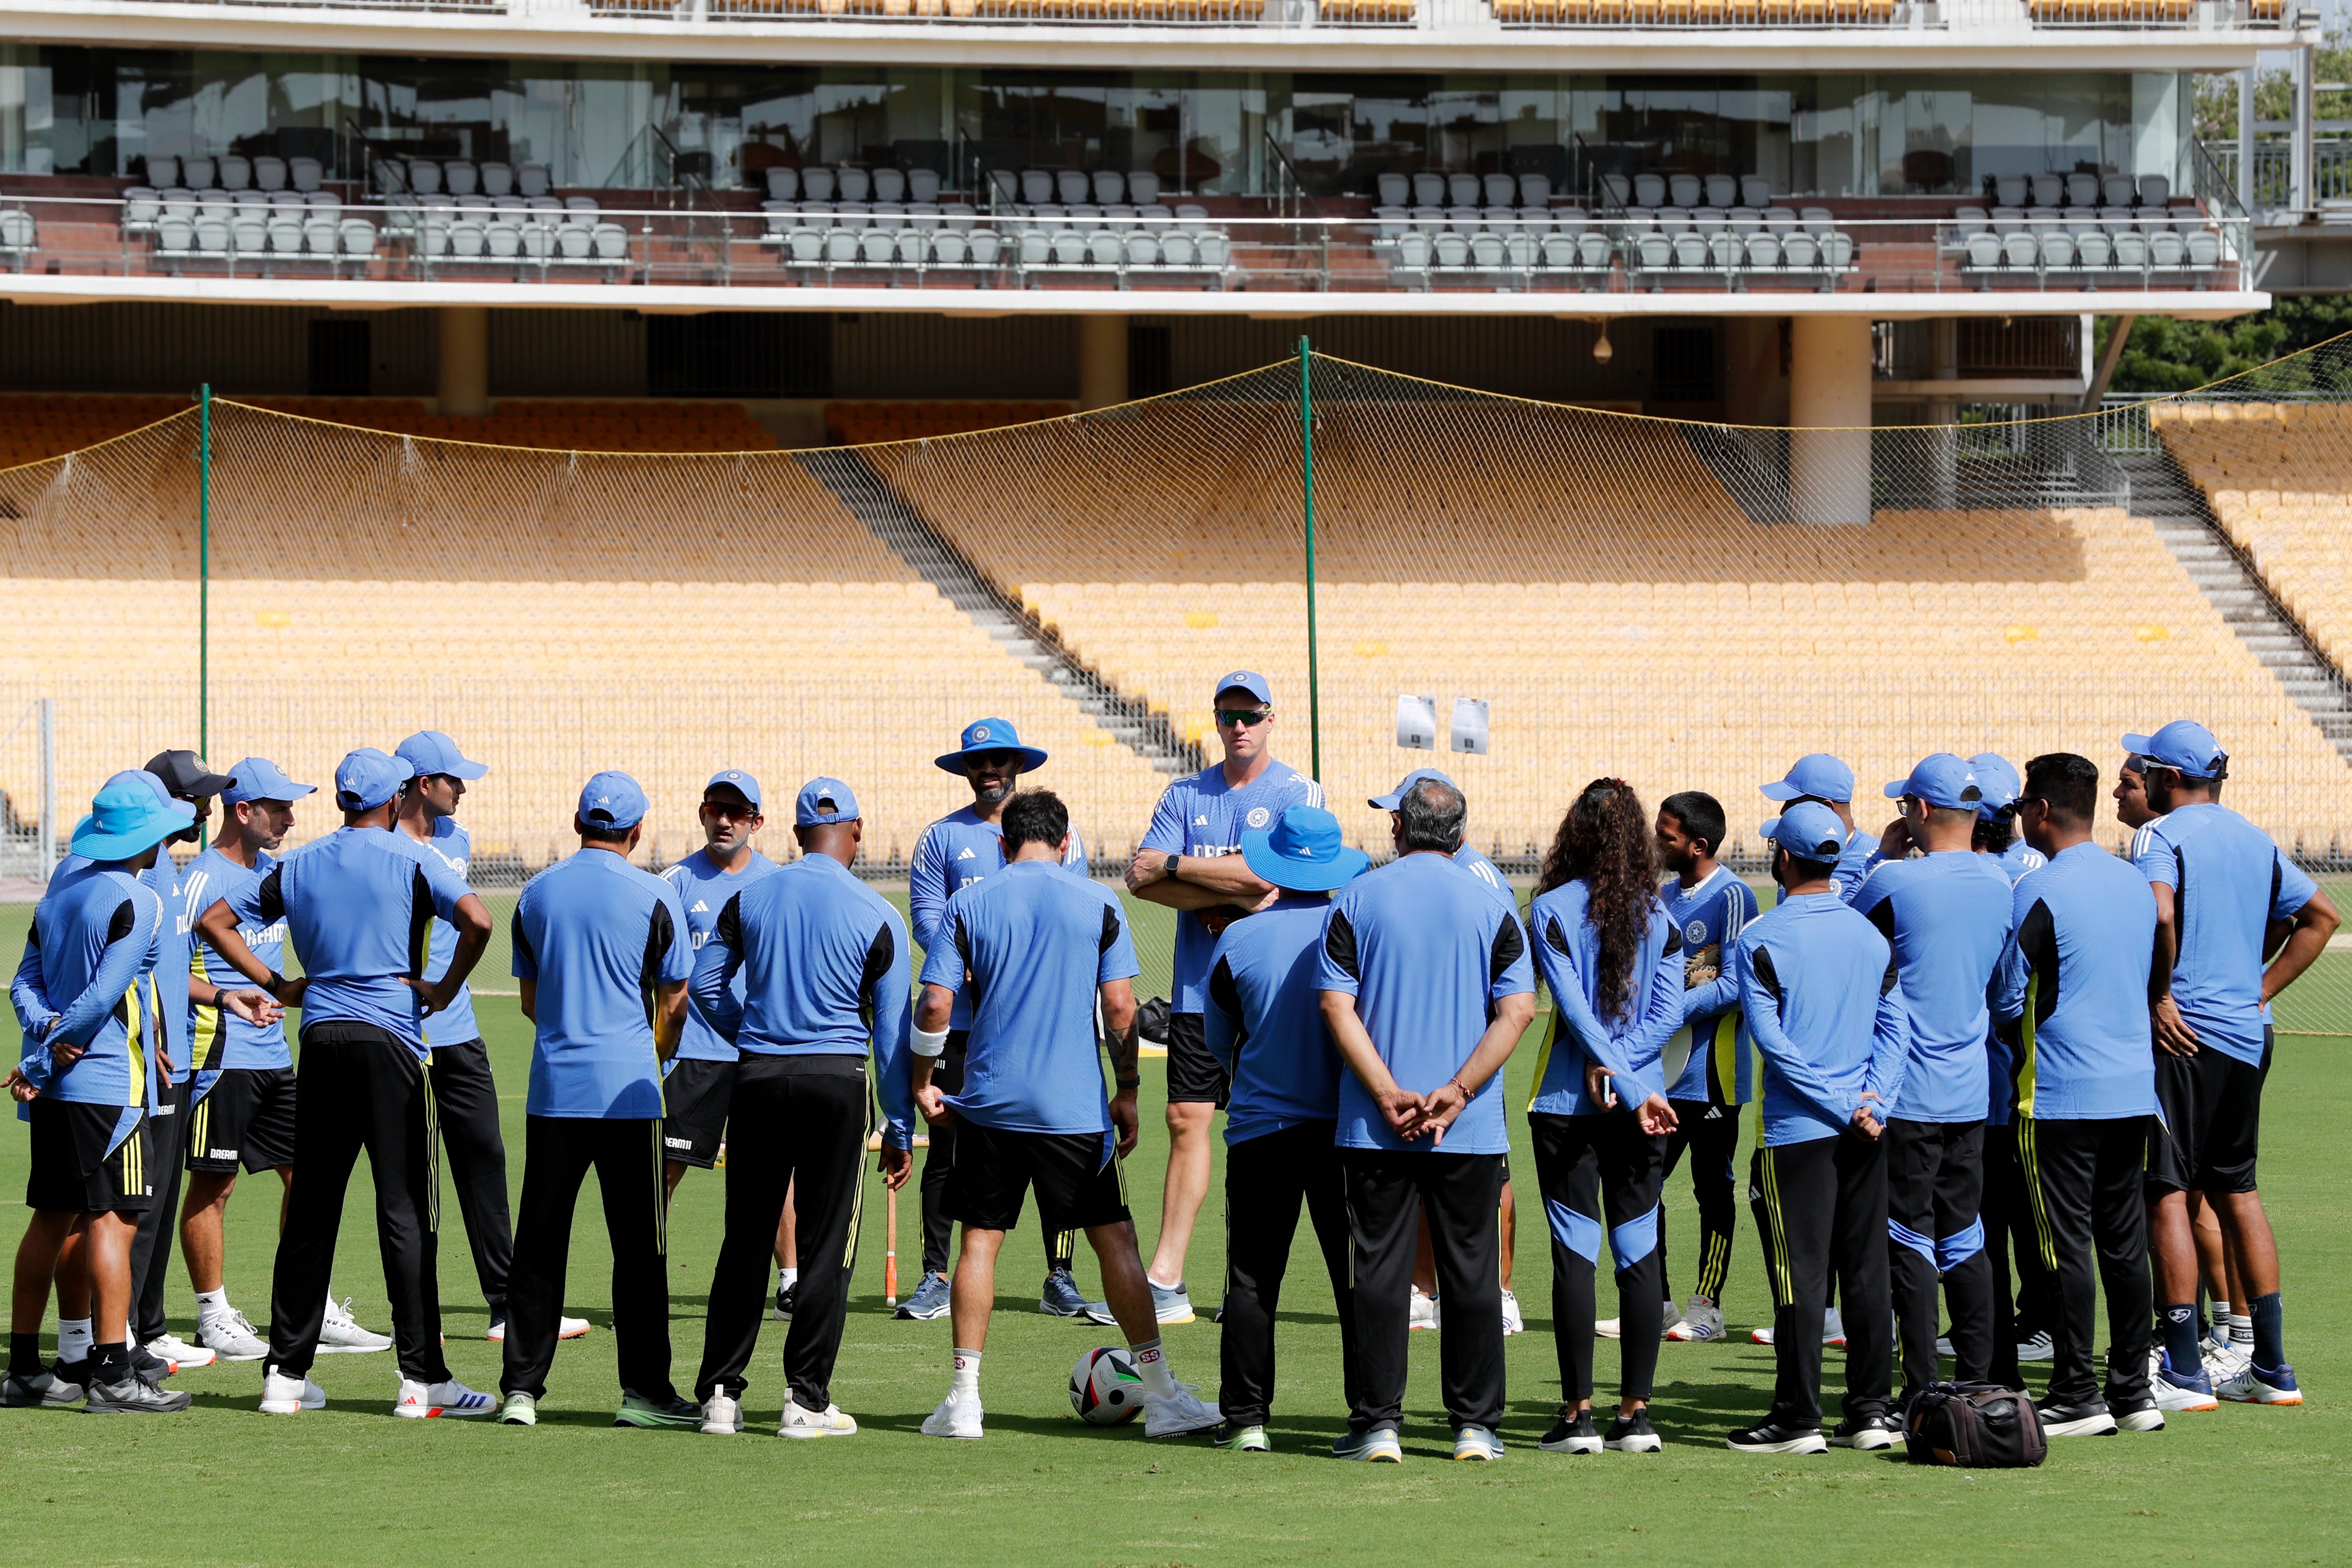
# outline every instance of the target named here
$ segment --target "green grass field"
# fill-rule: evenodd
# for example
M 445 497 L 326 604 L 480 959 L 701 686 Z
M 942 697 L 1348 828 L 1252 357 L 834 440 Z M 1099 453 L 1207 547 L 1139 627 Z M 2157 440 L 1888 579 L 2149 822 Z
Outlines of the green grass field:
M 2285 1256 L 2290 1343 L 2311 1403 L 2300 1409 L 2239 1407 L 2175 1418 L 2165 1434 L 2063 1441 L 2038 1471 L 1968 1473 L 1843 1452 L 1801 1460 L 1750 1459 L 1722 1449 L 1722 1431 L 1764 1407 L 1770 1353 L 1743 1340 L 1769 1309 L 1744 1210 L 1727 1304 L 1739 1343 L 1663 1346 L 1654 1416 L 1669 1445 L 1662 1457 L 1555 1458 L 1532 1448 L 1557 1400 L 1545 1236 L 1532 1222 L 1518 1236 L 1517 1283 L 1531 1332 L 1509 1341 L 1509 1458 L 1495 1467 L 1449 1464 L 1433 1335 L 1415 1334 L 1402 1468 L 1343 1466 L 1322 1451 L 1344 1424 L 1330 1293 L 1303 1237 L 1283 1306 L 1274 1454 L 1244 1457 L 1083 1426 L 1068 1411 L 1064 1385 L 1075 1356 L 1117 1333 L 1034 1314 L 1043 1257 L 1034 1222 L 1009 1244 L 984 1375 L 990 1437 L 971 1445 L 920 1437 L 916 1427 L 946 1388 L 949 1324 L 896 1322 L 883 1310 L 882 1191 L 875 1183 L 835 1396 L 864 1429 L 845 1442 L 787 1445 L 773 1438 L 783 1325 L 770 1324 L 745 1401 L 751 1428 L 732 1441 L 611 1428 L 614 1380 L 606 1247 L 591 1195 L 578 1221 L 568 1301 L 598 1329 L 562 1348 L 538 1428 L 393 1420 L 391 1355 L 323 1357 L 315 1371 L 331 1406 L 289 1420 L 257 1416 L 258 1365 L 189 1371 L 195 1408 L 182 1416 L 107 1422 L 62 1412 L 6 1411 L 0 1440 L 16 1563 L 741 1563 L 776 1562 L 1152 1564 L 1391 1560 L 1487 1563 L 1639 1556 L 1645 1563 L 2058 1562 L 2149 1554 L 2194 1563 L 2336 1563 L 2352 1555 L 2352 1486 L 2339 1445 L 2352 1438 L 2352 1222 L 2342 1204 L 2352 1046 L 2335 1040 L 2283 1041 L 2272 1082 L 2264 1188 Z M 724 1174 L 692 1174 L 670 1223 L 677 1379 L 693 1381 Z M 459 1377 L 494 1390 L 499 1372 L 453 1200 L 445 1200 L 441 1272 L 449 1360 Z M 230 1207 L 228 1289 L 251 1317 L 267 1316 L 276 1184 L 255 1183 Z M 370 1327 L 389 1327 L 364 1177 L 346 1209 L 336 1284 Z M 485 998 L 480 1009 L 501 1081 L 517 1186 L 529 1031 L 510 998 Z M 1128 1173 L 1147 1250 L 1156 1231 L 1163 1153 L 1158 1063 L 1145 1065 L 1145 1139 Z M 1214 1390 L 1218 1329 L 1205 1321 L 1168 1331 L 1176 1374 Z M 1196 1301 L 1220 1295 L 1223 1235 L 1213 1197 L 1189 1264 Z M 1689 1188 L 1678 1179 L 1668 1197 L 1670 1268 L 1685 1293 L 1695 1254 Z M 0 1193 L 21 1191 L 25 1141 L 0 1134 Z M 919 1239 L 911 1191 L 901 1209 L 901 1278 L 911 1283 Z M 170 1312 L 185 1333 L 194 1304 L 176 1260 Z M 1512 1090 L 1523 1104 L 1532 1046 L 1512 1062 Z M 26 911 L 6 909 L 0 934 L 13 955 Z M 1603 1341 L 1597 1368 L 1604 1394 L 1615 1376 L 1615 1349 Z M 1142 950 L 1164 967 L 1166 939 L 1146 927 Z M 20 1208 L 0 1227 L 12 1255 Z

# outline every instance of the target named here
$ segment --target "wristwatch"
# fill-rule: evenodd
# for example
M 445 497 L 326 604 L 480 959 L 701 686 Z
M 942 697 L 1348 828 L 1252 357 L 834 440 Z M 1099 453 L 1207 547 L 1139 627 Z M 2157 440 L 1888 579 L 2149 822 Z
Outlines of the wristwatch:
M 1168 855 L 1163 867 L 1163 876 L 1170 880 L 1177 880 L 1179 863 L 1182 858 L 1181 852 L 1172 852 Z
M 285 977 L 279 972 L 272 970 L 268 980 L 262 988 L 275 999 L 279 998 L 282 988 L 286 983 Z

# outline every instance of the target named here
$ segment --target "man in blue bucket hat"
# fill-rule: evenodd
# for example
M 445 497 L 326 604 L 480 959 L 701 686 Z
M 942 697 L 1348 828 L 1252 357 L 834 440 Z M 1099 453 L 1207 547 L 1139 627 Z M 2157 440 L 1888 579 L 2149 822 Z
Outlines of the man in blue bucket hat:
M 967 781 L 972 802 L 929 824 L 919 841 L 909 873 L 909 912 L 913 939 L 927 950 L 938 933 L 950 895 L 1003 868 L 1001 816 L 1022 775 L 1034 772 L 1047 761 L 1048 753 L 1023 743 L 1010 720 L 986 716 L 964 727 L 957 748 L 935 758 L 937 767 Z M 922 1276 L 914 1291 L 896 1309 L 898 1317 L 928 1322 L 949 1312 L 949 1248 L 953 1226 L 940 1205 L 947 1172 L 953 1160 L 956 1128 L 951 1125 L 931 1130 L 921 1178 L 920 1197 L 923 1234 Z M 1047 1237 L 1049 1270 L 1038 1301 L 1041 1313 L 1067 1318 L 1082 1317 L 1087 1305 L 1071 1273 L 1076 1233 L 1061 1230 Z M 971 1000 L 960 993 L 954 1005 L 945 1053 L 934 1069 L 933 1080 L 949 1094 L 961 1093 L 971 1022 Z M 1062 864 L 1081 879 L 1088 875 L 1086 844 L 1074 824 Z

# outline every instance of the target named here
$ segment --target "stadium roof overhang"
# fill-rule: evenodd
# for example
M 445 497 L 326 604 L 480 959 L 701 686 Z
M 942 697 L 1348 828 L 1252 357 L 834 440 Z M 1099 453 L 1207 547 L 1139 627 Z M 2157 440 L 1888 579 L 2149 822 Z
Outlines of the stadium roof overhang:
M 1397 29 L 880 23 L 832 17 L 790 22 L 703 21 L 593 16 L 584 5 L 517 15 L 146 3 L 136 0 L 0 0 L 0 34 L 14 42 L 406 55 L 788 64 L 856 63 L 1087 69 L 1180 68 L 1675 73 L 1919 70 L 2224 71 L 2254 66 L 2259 53 L 2301 43 L 2292 31 L 2239 29 L 2034 28 L 2023 20 L 1950 30 L 1896 28 L 1622 28 L 1505 29 L 1499 26 Z
M 1314 292 L 1077 289 L 924 290 L 918 288 L 345 280 L 297 278 L 0 275 L 0 297 L 21 305 L 133 302 L 385 309 L 458 305 L 519 308 L 621 309 L 680 314 L 745 310 L 912 313 L 974 317 L 1137 314 L 1301 319 L 1333 315 L 1438 317 L 1538 316 L 1588 319 L 1651 316 L 1932 318 L 2139 314 L 2218 319 L 2262 310 L 2272 302 L 2267 292 L 2184 289 L 1811 293 L 1759 291 L 1580 294 L 1562 292 Z

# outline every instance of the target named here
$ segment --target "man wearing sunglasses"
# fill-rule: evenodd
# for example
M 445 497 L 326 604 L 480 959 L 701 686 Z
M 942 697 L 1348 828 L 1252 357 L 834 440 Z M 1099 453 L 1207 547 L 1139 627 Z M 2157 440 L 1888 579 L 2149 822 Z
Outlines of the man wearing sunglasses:
M 1267 906 L 1279 892 L 1251 871 L 1240 852 L 1244 834 L 1266 830 L 1291 806 L 1324 807 L 1320 785 L 1271 757 L 1275 716 L 1270 685 L 1261 674 L 1241 669 L 1223 675 L 1214 686 L 1216 733 L 1224 756 L 1218 764 L 1171 783 L 1164 792 L 1128 873 L 1128 887 L 1136 896 L 1178 911 L 1167 1073 L 1167 1118 L 1171 1145 L 1160 1230 L 1149 1273 L 1160 1322 L 1192 1322 L 1194 1314 L 1183 1280 L 1185 1258 L 1196 1216 L 1209 1188 L 1213 1121 L 1228 1096 L 1227 1074 L 1207 1048 L 1204 1027 L 1207 980 L 1219 933 L 1234 914 Z

